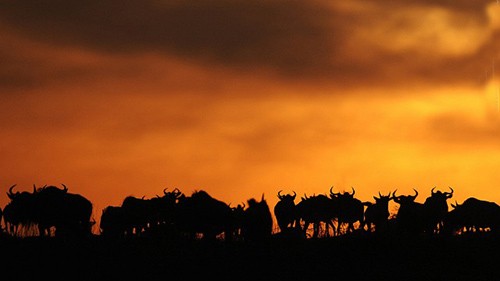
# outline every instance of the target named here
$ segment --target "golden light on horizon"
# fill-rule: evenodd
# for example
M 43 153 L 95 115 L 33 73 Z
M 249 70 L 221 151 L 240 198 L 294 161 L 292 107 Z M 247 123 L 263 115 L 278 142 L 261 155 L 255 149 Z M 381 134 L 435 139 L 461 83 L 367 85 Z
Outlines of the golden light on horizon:
M 374 3 L 358 0 L 339 3 L 324 1 L 260 1 L 252 4 L 242 1 L 194 5 L 185 0 L 170 4 L 131 2 L 131 9 L 122 10 L 124 17 L 97 8 L 85 14 L 68 3 L 66 15 L 55 8 L 48 14 L 28 6 L 13 4 L 1 12 L 0 33 L 5 42 L 0 47 L 0 91 L 1 187 L 4 193 L 13 183 L 26 190 L 35 185 L 64 183 L 74 192 L 86 195 L 95 205 L 95 217 L 106 205 L 118 205 L 128 195 L 154 197 L 165 189 L 177 187 L 188 194 L 200 188 L 233 205 L 264 194 L 271 207 L 275 204 L 278 190 L 295 190 L 299 195 L 325 193 L 332 186 L 345 191 L 354 186 L 359 197 L 368 201 L 380 191 L 384 194 L 397 188 L 403 194 L 418 188 L 425 197 L 433 186 L 443 189 L 453 185 L 457 201 L 473 196 L 500 202 L 498 167 L 500 163 L 499 70 L 494 73 L 492 68 L 500 57 L 500 8 L 494 1 L 473 3 L 462 1 L 456 3 L 419 1 L 395 5 L 385 1 Z M 5 205 L 8 197 L 0 195 L 0 205 Z M 136 14 L 134 8 L 140 7 L 143 14 Z

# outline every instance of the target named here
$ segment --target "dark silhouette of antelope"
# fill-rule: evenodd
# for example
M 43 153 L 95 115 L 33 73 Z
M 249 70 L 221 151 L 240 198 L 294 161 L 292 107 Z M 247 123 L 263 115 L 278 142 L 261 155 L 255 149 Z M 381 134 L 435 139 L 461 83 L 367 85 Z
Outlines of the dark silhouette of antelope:
M 294 228 L 294 224 L 297 216 L 296 211 L 296 206 L 295 202 L 296 194 L 294 190 L 293 194 L 281 194 L 282 190 L 279 190 L 277 196 L 279 199 L 274 208 L 274 212 L 280 232 L 287 232 Z
M 264 198 L 264 194 L 262 194 L 261 200 L 257 201 L 256 199 L 252 198 L 247 201 L 248 207 L 244 212 L 242 226 L 242 236 L 245 241 L 250 241 L 261 242 L 269 239 L 272 235 L 273 221 L 271 212 L 269 206 Z
M 127 230 L 130 230 L 127 220 L 125 212 L 121 206 L 108 206 L 103 209 L 101 216 L 99 226 L 102 236 L 108 238 L 124 238 L 127 234 Z
M 214 198 L 205 191 L 201 190 L 199 191 L 194 191 L 191 196 L 180 196 L 175 212 L 175 223 L 176 227 L 181 233 L 181 234 L 193 239 L 200 235 L 203 240 L 215 240 L 219 234 L 224 234 L 224 241 L 231 241 L 233 232 L 234 223 L 232 210 L 230 206 L 224 202 Z
M 356 194 L 353 186 L 351 194 L 347 192 L 341 193 L 334 193 L 331 187 L 330 192 L 330 197 L 338 202 L 338 217 L 337 232 L 338 234 L 342 233 L 342 227 L 346 226 L 345 233 L 351 233 L 355 231 L 355 224 L 359 222 L 359 228 L 362 229 L 364 228 L 364 206 L 363 202 L 353 196 Z
M 26 192 L 13 192 L 14 185 L 10 187 L 7 194 L 10 199 L 6 221 L 9 229 L 18 235 L 20 225 L 29 228 L 35 226 L 38 228 L 38 235 L 45 236 L 89 236 L 92 232 L 91 230 L 94 223 L 91 219 L 92 211 L 93 206 L 91 202 L 80 194 L 69 193 L 67 188 L 63 183 L 63 189 L 53 186 L 46 186 L 39 188 L 34 187 L 32 193 Z M 50 230 L 53 229 L 54 233 Z
M 379 191 L 378 196 L 379 197 L 373 196 L 375 203 L 367 202 L 363 202 L 367 207 L 365 211 L 365 217 L 364 221 L 367 228 L 367 231 L 372 232 L 382 233 L 387 231 L 388 225 L 388 221 L 390 216 L 389 207 L 389 203 L 393 198 L 390 192 L 386 195 L 382 195 Z
M 126 232 L 128 236 L 134 235 L 139 236 L 143 234 L 143 232 L 147 231 L 150 225 L 152 218 L 153 207 L 149 199 L 145 199 L 144 197 L 140 198 L 133 196 L 126 196 L 121 205 L 124 216 L 126 221 L 125 223 L 127 228 Z
M 431 234 L 439 233 L 442 227 L 442 222 L 445 216 L 448 212 L 448 205 L 447 200 L 452 198 L 454 192 L 453 188 L 449 187 L 450 192 L 434 191 L 436 187 L 431 188 L 431 195 L 425 200 L 423 204 L 425 229 L 424 230 L 426 233 Z
M 301 201 L 297 203 L 296 208 L 297 215 L 296 222 L 296 227 L 301 227 L 304 236 L 307 236 L 307 232 L 311 224 L 313 225 L 312 238 L 318 238 L 320 235 L 321 225 L 325 224 L 325 236 L 330 236 L 330 232 L 329 230 L 331 227 L 333 234 L 331 235 L 336 235 L 336 229 L 333 221 L 337 218 L 338 212 L 337 206 L 334 200 L 325 195 L 321 194 L 319 195 L 315 195 L 309 196 L 305 195 L 301 199 Z
M 150 199 L 149 198 L 150 206 L 149 230 L 161 234 L 165 235 L 169 235 L 173 234 L 174 228 L 174 221 L 175 209 L 179 199 L 183 194 L 177 187 L 171 191 L 167 191 L 167 187 L 163 191 L 163 196 L 157 196 Z
M 473 197 L 469 197 L 461 204 L 451 204 L 453 210 L 449 211 L 444 217 L 443 222 L 443 229 L 442 234 L 449 235 L 459 234 L 463 232 L 479 232 L 487 230 L 497 233 L 500 229 L 500 206 L 494 202 L 478 199 Z
M 408 234 L 413 235 L 422 233 L 425 226 L 424 209 L 424 205 L 421 203 L 415 201 L 418 195 L 418 191 L 414 188 L 414 195 L 402 195 L 396 196 L 396 190 L 392 193 L 393 201 L 400 205 L 395 218 L 396 227 L 397 231 L 403 234 Z
M 14 184 L 8 189 L 7 195 L 10 200 L 4 208 L 4 221 L 7 233 L 14 236 L 23 236 L 28 235 L 31 229 L 36 226 L 36 220 L 34 215 L 35 211 L 35 204 L 33 194 L 27 191 L 18 192 L 20 191 L 13 192 L 13 188 L 17 186 Z M 34 186 L 34 191 L 36 188 Z
M 243 239 L 243 234 L 242 232 L 243 224 L 245 213 L 246 204 L 242 203 L 243 204 L 239 204 L 235 207 L 231 207 L 232 212 L 233 232 L 233 239 Z

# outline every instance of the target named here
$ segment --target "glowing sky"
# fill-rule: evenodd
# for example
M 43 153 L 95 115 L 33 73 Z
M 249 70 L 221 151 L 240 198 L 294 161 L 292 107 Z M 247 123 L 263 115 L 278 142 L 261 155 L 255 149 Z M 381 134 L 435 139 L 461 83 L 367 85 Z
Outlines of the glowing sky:
M 277 202 L 276 193 L 282 188 L 286 194 L 295 190 L 299 196 L 326 193 L 333 184 L 336 191 L 355 189 L 360 200 L 369 200 L 380 191 L 384 194 L 397 188 L 400 194 L 411 193 L 414 187 L 422 193 L 416 200 L 422 202 L 434 186 L 441 190 L 455 189 L 454 200 L 460 202 L 469 196 L 500 202 L 500 5 L 494 0 L 435 0 L 367 1 L 217 0 L 211 1 L 92 0 L 86 1 L 5 1 L 0 6 L 0 192 L 0 206 L 9 201 L 5 193 L 11 185 L 18 184 L 18 190 L 31 190 L 33 185 L 66 184 L 71 192 L 83 194 L 94 203 L 96 220 L 106 205 L 119 205 L 127 195 L 151 197 L 162 194 L 164 188 L 178 188 L 186 194 L 203 189 L 215 197 L 233 205 L 264 195 L 271 207 Z

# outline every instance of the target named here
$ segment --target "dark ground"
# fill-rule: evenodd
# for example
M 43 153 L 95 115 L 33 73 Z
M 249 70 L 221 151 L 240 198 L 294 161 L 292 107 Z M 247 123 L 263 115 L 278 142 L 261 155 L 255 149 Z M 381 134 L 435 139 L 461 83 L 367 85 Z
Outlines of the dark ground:
M 4 280 L 43 280 L 142 280 L 332 280 L 451 280 L 500 280 L 500 237 L 486 234 L 464 235 L 445 238 L 441 237 L 415 237 L 411 238 L 345 235 L 340 237 L 299 240 L 288 240 L 276 237 L 262 243 L 238 242 L 225 243 L 220 241 L 210 243 L 201 241 L 174 241 L 158 238 L 140 238 L 125 240 L 106 240 L 99 236 L 83 240 L 66 240 L 51 238 L 24 238 L 0 237 L 0 248 L 3 256 L 0 267 L 0 276 Z

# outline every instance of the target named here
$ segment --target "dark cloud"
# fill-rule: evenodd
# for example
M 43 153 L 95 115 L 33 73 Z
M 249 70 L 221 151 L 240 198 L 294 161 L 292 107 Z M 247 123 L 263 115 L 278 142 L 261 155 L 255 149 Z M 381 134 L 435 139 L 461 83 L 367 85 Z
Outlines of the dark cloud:
M 458 145 L 463 146 L 468 146 L 469 148 L 478 147 L 483 147 L 487 145 L 494 146 L 495 148 L 500 138 L 500 131 L 498 113 L 494 114 L 497 116 L 489 116 L 494 118 L 481 119 L 473 118 L 458 112 L 446 112 L 431 117 L 428 122 L 429 136 L 433 139 L 450 146 Z
M 474 25 L 487 26 L 486 5 L 492 1 L 452 1 L 408 0 L 396 2 L 383 0 L 377 2 L 353 1 L 357 8 L 349 9 L 349 3 L 340 8 L 328 1 L 261 0 L 255 1 L 234 0 L 200 1 L 138 1 L 94 0 L 81 2 L 44 0 L 40 1 L 17 1 L 2 5 L 0 12 L 0 22 L 12 32 L 49 44 L 84 48 L 110 55 L 150 52 L 174 56 L 209 66 L 214 65 L 227 66 L 239 71 L 249 71 L 265 69 L 284 77 L 314 79 L 346 85 L 368 84 L 373 85 L 404 85 L 412 81 L 416 83 L 428 82 L 450 83 L 477 81 L 477 71 L 491 55 L 484 50 L 495 50 L 500 44 L 498 39 L 487 40 L 473 52 L 452 56 L 427 54 L 425 48 L 419 48 L 418 44 L 409 49 L 383 48 L 382 44 L 394 44 L 381 37 L 379 42 L 374 42 L 358 34 L 360 30 L 377 32 L 376 25 L 386 25 L 392 15 L 414 8 L 426 8 L 439 7 L 455 15 L 449 24 L 457 28 L 472 21 Z M 14 77 L 3 83 L 20 84 L 36 79 L 27 67 L 20 67 L 14 71 L 2 66 L 0 73 L 8 73 Z M 418 23 L 412 18 L 402 21 L 402 29 L 408 28 L 408 37 L 415 36 L 411 28 Z M 46 66 L 33 62 L 34 68 L 40 67 L 43 73 Z M 389 29 L 384 36 L 392 36 Z M 65 71 L 55 72 L 54 77 Z M 364 4 L 368 8 L 360 9 Z
M 81 45 L 111 52 L 152 51 L 163 51 L 189 57 L 201 58 L 231 64 L 269 64 L 284 70 L 289 69 L 293 71 L 308 65 L 322 64 L 322 60 L 331 52 L 332 47 L 326 39 L 330 34 L 324 23 L 330 15 L 320 6 L 304 1 L 243 1 L 166 1 L 162 3 L 158 1 L 87 1 L 83 2 L 63 1 L 22 1 L 3 7 L 0 17 L 13 28 L 36 38 L 58 44 Z

